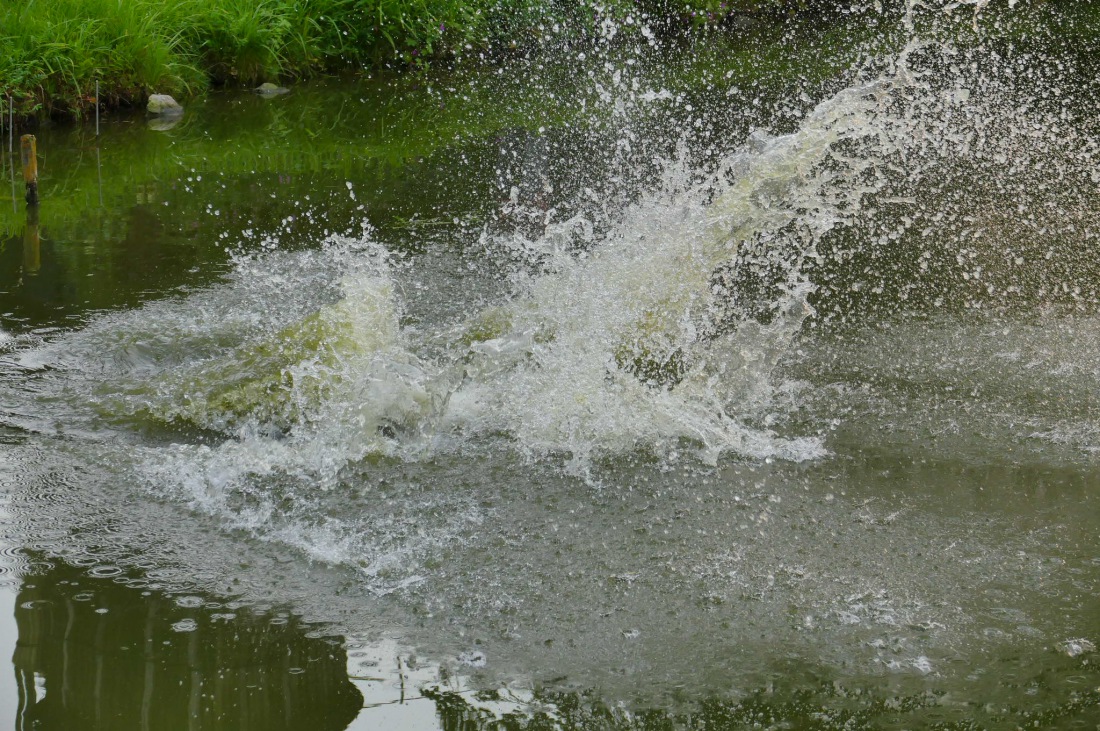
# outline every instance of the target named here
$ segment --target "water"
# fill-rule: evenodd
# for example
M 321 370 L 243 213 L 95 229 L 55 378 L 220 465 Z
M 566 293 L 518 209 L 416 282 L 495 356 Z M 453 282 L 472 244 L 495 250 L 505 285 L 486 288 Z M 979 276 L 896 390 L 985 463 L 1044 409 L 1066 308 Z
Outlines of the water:
M 879 16 L 782 40 L 763 27 L 748 49 L 768 62 L 753 72 L 742 47 L 597 43 L 437 76 L 326 81 L 271 101 L 227 92 L 193 107 L 177 128 L 151 131 L 140 118 L 114 118 L 99 143 L 71 130 L 43 131 L 39 148 L 74 161 L 64 173 L 46 157 L 39 222 L 4 213 L 3 310 L 4 576 L 14 674 L 1 701 L 19 728 L 301 728 L 305 718 L 329 728 L 746 728 L 1091 728 L 1100 718 L 1096 456 L 1095 83 L 1086 42 L 1039 11 L 997 15 L 970 14 Z

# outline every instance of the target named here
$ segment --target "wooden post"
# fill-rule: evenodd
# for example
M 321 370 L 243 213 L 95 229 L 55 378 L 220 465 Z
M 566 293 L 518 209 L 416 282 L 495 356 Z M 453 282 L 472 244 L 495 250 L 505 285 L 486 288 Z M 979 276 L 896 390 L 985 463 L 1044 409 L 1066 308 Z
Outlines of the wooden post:
M 38 205 L 38 177 L 36 143 L 35 135 L 28 135 L 21 136 L 21 157 L 24 180 L 26 187 L 26 200 L 28 205 L 34 206 Z

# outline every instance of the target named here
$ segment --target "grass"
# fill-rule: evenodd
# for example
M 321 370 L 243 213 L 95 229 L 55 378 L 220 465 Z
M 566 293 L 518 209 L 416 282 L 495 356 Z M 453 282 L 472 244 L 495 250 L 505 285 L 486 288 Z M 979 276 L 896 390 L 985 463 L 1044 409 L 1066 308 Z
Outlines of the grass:
M 254 85 L 261 82 L 308 76 L 337 69 L 390 66 L 417 67 L 435 59 L 466 56 L 486 57 L 506 49 L 558 43 L 601 43 L 601 25 L 606 18 L 621 20 L 619 37 L 635 32 L 642 22 L 662 32 L 704 30 L 728 26 L 746 14 L 779 18 L 796 13 L 826 13 L 846 5 L 838 0 L 10 0 L 0 5 L 0 94 L 11 95 L 18 117 L 87 116 L 93 108 L 97 80 L 104 107 L 140 105 L 151 92 L 188 96 L 202 92 L 210 84 Z M 1100 13 L 1092 4 L 1063 0 L 1023 0 L 1024 7 L 1066 10 L 1065 34 L 1100 38 Z
M 429 59 L 527 46 L 546 37 L 547 27 L 558 25 L 575 39 L 594 38 L 603 19 L 636 16 L 649 22 L 667 21 L 680 26 L 721 22 L 733 13 L 796 10 L 811 2 L 832 2 L 836 0 L 9 0 L 0 7 L 0 93 L 12 95 L 18 116 L 84 116 L 92 109 L 96 80 L 101 83 L 101 97 L 106 106 L 135 105 L 154 92 L 188 95 L 202 90 L 209 84 L 248 84 L 309 75 L 347 66 L 419 65 Z
M 183 37 L 172 29 L 182 12 L 182 6 L 138 1 L 98 0 L 25 0 L 7 4 L 0 13 L 0 83 L 14 98 L 18 114 L 23 116 L 64 111 L 81 112 L 93 101 L 96 79 L 102 80 L 102 95 L 107 104 L 122 104 L 140 101 L 149 89 L 165 88 L 180 92 L 202 86 L 204 77 L 185 51 Z
M 521 69 L 501 74 L 492 66 L 462 65 L 454 69 L 435 67 L 416 74 L 384 73 L 355 83 L 325 82 L 299 86 L 291 96 L 272 104 L 254 96 L 211 94 L 168 135 L 148 135 L 142 120 L 115 113 L 98 141 L 77 139 L 61 130 L 39 131 L 40 168 L 43 208 L 56 234 L 64 221 L 74 237 L 88 214 L 97 210 L 97 178 L 108 181 L 108 189 L 131 191 L 153 180 L 178 180 L 189 171 L 247 177 L 254 174 L 287 173 L 334 176 L 339 181 L 397 174 L 408 162 L 424 159 L 449 146 L 491 137 L 500 130 L 551 128 L 567 124 L 598 125 L 608 110 L 591 99 L 587 106 L 574 103 L 592 92 L 586 76 L 578 77 L 576 64 L 565 56 L 538 60 L 540 85 L 530 85 L 530 75 Z M 816 36 L 820 44 L 793 43 L 779 28 L 769 28 L 751 44 L 710 40 L 699 45 L 683 44 L 650 61 L 649 83 L 684 95 L 690 102 L 728 104 L 725 94 L 732 87 L 754 88 L 755 92 L 789 90 L 796 79 L 815 97 L 813 86 L 839 74 L 853 63 L 864 44 L 858 29 L 837 27 Z M 0 236 L 15 236 L 23 230 L 22 204 L 15 210 L 0 204 Z M 616 49 L 606 57 L 618 66 L 625 63 L 631 49 Z M 102 147 L 101 165 L 89 163 L 94 146 Z

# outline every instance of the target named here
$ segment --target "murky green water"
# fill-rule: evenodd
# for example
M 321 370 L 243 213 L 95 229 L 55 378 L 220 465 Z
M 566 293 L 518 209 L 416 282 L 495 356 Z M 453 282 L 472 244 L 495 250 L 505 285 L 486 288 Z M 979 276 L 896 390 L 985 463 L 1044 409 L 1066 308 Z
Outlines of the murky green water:
M 28 218 L 13 177 L 11 206 L 0 206 L 0 480 L 3 484 L 3 643 L 13 668 L 0 683 L 0 709 L 20 729 L 238 729 L 1093 728 L 1100 724 L 1100 557 L 1097 238 L 1100 228 L 1094 77 L 1082 48 L 1049 43 L 1040 54 L 1004 29 L 983 41 L 908 43 L 902 33 L 825 57 L 802 37 L 767 55 L 755 83 L 740 48 L 570 48 L 456 75 L 319 81 L 274 99 L 224 92 L 192 105 L 179 125 L 159 130 L 142 116 L 107 118 L 97 140 L 88 127 L 40 130 L 42 210 Z M 836 72 L 863 55 L 862 72 Z

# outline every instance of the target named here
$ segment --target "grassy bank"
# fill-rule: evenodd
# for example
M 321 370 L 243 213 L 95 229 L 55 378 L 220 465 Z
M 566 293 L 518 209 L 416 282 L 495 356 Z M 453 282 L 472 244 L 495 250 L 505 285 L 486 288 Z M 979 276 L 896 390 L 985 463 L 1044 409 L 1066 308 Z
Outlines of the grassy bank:
M 187 96 L 203 91 L 210 84 L 249 84 L 303 77 L 331 70 L 383 66 L 414 67 L 434 59 L 484 55 L 547 44 L 601 42 L 607 40 L 609 18 L 620 39 L 637 32 L 642 23 L 662 33 L 697 32 L 733 27 L 746 17 L 780 19 L 795 14 L 835 12 L 849 6 L 840 0 L 11 0 L 0 7 L 0 94 L 12 96 L 16 114 L 23 118 L 87 115 L 92 109 L 96 81 L 100 82 L 102 102 L 106 107 L 136 105 L 155 92 Z M 1100 7 L 1074 0 L 1022 0 L 1024 8 L 1067 10 L 1073 19 L 1063 31 L 1094 39 L 1100 37 Z
M 330 69 L 391 64 L 416 66 L 426 59 L 493 52 L 538 43 L 557 27 L 576 40 L 599 36 L 602 21 L 637 16 L 657 25 L 686 27 L 719 24 L 735 13 L 788 12 L 820 0 L 11 0 L 0 7 L 0 93 L 12 94 L 17 115 L 24 117 L 88 114 L 92 107 L 96 80 L 100 82 L 102 100 L 108 107 L 140 103 L 151 91 L 187 95 L 218 83 L 248 84 L 310 75 Z
M 447 146 L 489 138 L 501 130 L 551 128 L 574 123 L 584 127 L 600 124 L 595 115 L 605 114 L 584 74 L 564 54 L 540 61 L 540 86 L 531 85 L 526 71 L 465 64 L 456 69 L 431 68 L 420 74 L 376 74 L 374 78 L 318 80 L 297 87 L 292 95 L 272 104 L 254 95 L 216 94 L 192 102 L 192 110 L 169 135 L 148 134 L 142 119 L 116 112 L 98 142 L 70 137 L 68 126 L 39 132 L 39 149 L 52 156 L 40 165 L 43 204 L 55 229 L 64 221 L 74 236 L 88 216 L 100 207 L 95 192 L 100 178 L 132 198 L 132 191 L 154 181 L 177 181 L 191 171 L 207 176 L 221 174 L 246 177 L 254 173 L 326 175 L 338 182 L 376 175 L 363 167 L 377 168 L 379 175 L 397 172 L 409 162 L 428 158 Z M 811 86 L 839 74 L 856 60 L 860 44 L 842 44 L 838 38 L 855 32 L 840 26 L 820 36 L 824 48 L 792 42 L 777 28 L 751 46 L 715 39 L 701 48 L 686 46 L 670 49 L 645 73 L 652 84 L 699 105 L 707 103 L 706 95 L 722 97 L 712 103 L 728 105 L 732 88 L 753 89 L 756 95 L 789 87 L 795 75 Z M 22 203 L 14 207 L 0 204 L 0 238 L 21 233 L 25 220 Z M 102 167 L 89 163 L 92 145 L 103 147 Z M 625 65 L 625 48 L 614 63 Z M 443 95 L 432 90 L 455 89 Z M 587 68 L 600 68 L 591 59 Z

